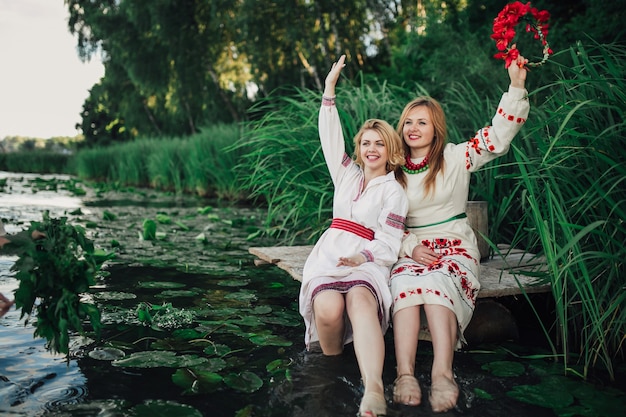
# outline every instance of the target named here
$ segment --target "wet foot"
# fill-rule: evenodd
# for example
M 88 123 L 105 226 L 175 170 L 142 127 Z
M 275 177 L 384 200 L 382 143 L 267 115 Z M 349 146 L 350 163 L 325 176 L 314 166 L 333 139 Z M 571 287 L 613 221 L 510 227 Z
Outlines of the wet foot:
M 394 402 L 406 405 L 415 406 L 419 405 L 421 402 L 421 390 L 417 380 L 413 375 L 407 374 L 398 376 L 394 382 L 393 398 Z
M 364 393 L 359 409 L 359 417 L 378 417 L 386 415 L 386 401 L 383 393 L 370 391 Z
M 457 385 L 454 380 L 444 376 L 433 378 L 433 383 L 432 383 L 429 397 L 432 409 L 435 412 L 444 412 L 453 408 L 457 402 L 459 394 L 459 390 Z

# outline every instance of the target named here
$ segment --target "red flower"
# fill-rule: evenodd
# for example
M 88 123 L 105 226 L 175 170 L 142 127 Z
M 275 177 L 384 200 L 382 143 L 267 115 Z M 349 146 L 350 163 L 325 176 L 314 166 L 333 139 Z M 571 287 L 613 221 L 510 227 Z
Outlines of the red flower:
M 543 47 L 543 57 L 541 61 L 527 63 L 528 66 L 539 66 L 546 62 L 548 58 L 553 52 L 547 41 L 548 30 L 549 26 L 547 22 L 550 16 L 549 12 L 532 7 L 530 2 L 524 4 L 519 1 L 516 1 L 505 6 L 494 20 L 491 38 L 495 41 L 498 52 L 493 58 L 505 60 L 505 68 L 509 67 L 511 63 L 517 59 L 519 55 L 516 45 L 508 46 L 514 40 L 516 33 L 515 28 L 522 19 L 527 21 L 526 28 L 526 32 L 533 33 L 533 38 L 540 40 Z M 526 15 L 532 15 L 532 19 Z

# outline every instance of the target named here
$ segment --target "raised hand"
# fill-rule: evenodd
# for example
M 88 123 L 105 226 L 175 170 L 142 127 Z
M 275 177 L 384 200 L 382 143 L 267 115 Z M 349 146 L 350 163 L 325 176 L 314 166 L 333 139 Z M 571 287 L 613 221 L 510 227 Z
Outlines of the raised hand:
M 527 74 L 527 70 L 526 65 L 529 61 L 522 56 L 523 55 L 519 55 L 516 60 L 512 62 L 508 69 L 509 76 L 511 81 L 511 86 L 519 88 L 525 88 L 525 82 Z
M 324 96 L 331 97 L 335 95 L 335 87 L 339 78 L 341 71 L 345 65 L 345 55 L 341 55 L 341 56 L 337 62 L 333 63 L 332 67 L 329 72 L 325 80 L 325 85 Z

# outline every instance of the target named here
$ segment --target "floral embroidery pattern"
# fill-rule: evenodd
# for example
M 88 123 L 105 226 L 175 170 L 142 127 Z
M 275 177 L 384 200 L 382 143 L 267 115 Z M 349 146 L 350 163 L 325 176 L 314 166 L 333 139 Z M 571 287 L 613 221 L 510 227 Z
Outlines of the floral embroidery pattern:
M 465 249 L 460 247 L 461 241 L 457 239 L 453 240 L 447 239 L 436 239 L 432 241 L 424 240 L 420 243 L 443 255 L 440 259 L 429 265 L 425 266 L 414 262 L 402 264 L 395 268 L 391 272 L 391 277 L 404 273 L 418 276 L 430 272 L 436 271 L 442 269 L 446 269 L 448 274 L 457 278 L 460 288 L 467 300 L 474 306 L 478 293 L 478 289 L 474 287 L 467 275 L 455 260 L 445 257 L 452 255 L 460 255 L 469 259 L 474 260 Z M 394 300 L 394 302 L 414 295 L 431 294 L 444 298 L 452 305 L 454 305 L 453 299 L 447 294 L 435 289 L 429 288 L 416 287 L 399 293 Z
M 470 169 L 474 164 L 472 158 L 472 149 L 476 155 L 481 156 L 483 149 L 493 153 L 496 149 L 489 136 L 491 126 L 486 126 L 478 131 L 475 136 L 467 141 L 465 154 L 466 160 L 466 169 Z M 498 107 L 497 113 L 508 121 L 518 123 L 516 124 L 521 124 L 525 123 L 526 119 L 521 117 L 516 117 L 513 115 L 506 113 L 502 107 Z M 483 146 L 481 148 L 481 142 Z

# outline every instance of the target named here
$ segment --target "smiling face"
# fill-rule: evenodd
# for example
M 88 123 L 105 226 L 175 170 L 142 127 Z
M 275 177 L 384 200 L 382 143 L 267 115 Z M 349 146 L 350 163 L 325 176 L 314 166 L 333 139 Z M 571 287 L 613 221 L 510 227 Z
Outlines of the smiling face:
M 366 129 L 363 133 L 358 144 L 358 155 L 363 164 L 363 168 L 376 175 L 385 175 L 387 172 L 388 151 L 385 142 L 379 133 L 372 129 Z
M 403 139 L 409 148 L 411 153 L 411 158 L 417 158 L 426 156 L 429 152 L 431 146 L 435 135 L 435 127 L 433 123 L 430 110 L 425 106 L 418 106 L 413 108 L 407 113 L 402 126 L 402 133 Z

